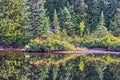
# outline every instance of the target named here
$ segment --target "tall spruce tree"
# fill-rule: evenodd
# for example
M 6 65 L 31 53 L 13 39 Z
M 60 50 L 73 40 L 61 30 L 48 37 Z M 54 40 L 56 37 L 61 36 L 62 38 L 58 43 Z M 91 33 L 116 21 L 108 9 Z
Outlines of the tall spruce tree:
M 29 28 L 28 29 L 30 34 L 33 38 L 38 37 L 43 37 L 41 38 L 48 37 L 49 33 L 48 34 L 49 30 L 48 32 L 49 28 L 49 20 L 47 16 L 46 15 L 46 9 L 44 8 L 45 0 L 29 0 L 30 4 L 29 2 L 30 7 L 30 11 L 31 13 L 29 17 L 30 19 L 29 24 Z
M 93 36 L 97 38 L 101 38 L 108 35 L 108 32 L 106 26 L 105 28 L 105 23 L 104 14 L 102 10 L 100 20 L 95 31 L 94 30 Z
M 79 29 L 79 23 L 83 21 L 86 23 L 87 23 L 86 20 L 87 13 L 86 12 L 88 7 L 87 6 L 85 2 L 85 0 L 70 0 L 70 3 L 73 7 L 73 13 L 72 17 L 74 17 L 72 19 L 74 23 L 74 26 L 76 26 L 75 29 L 76 32 L 75 32 L 78 36 L 80 34 Z M 86 26 L 86 28 L 87 28 L 87 27 Z
M 101 10 L 99 6 L 100 5 L 100 1 L 96 0 L 85 0 L 86 4 L 88 7 L 86 13 L 87 11 L 86 23 L 87 21 L 86 25 L 90 32 L 90 33 L 94 31 L 95 30 L 97 25 L 98 25 L 99 21 L 100 15 Z
M 60 25 L 59 24 L 58 17 L 56 9 L 55 8 L 54 14 L 53 23 L 54 31 L 56 32 L 60 30 Z
M 108 30 L 112 30 L 110 26 L 112 24 L 111 21 L 113 21 L 115 17 L 114 14 L 115 16 L 117 8 L 120 8 L 120 0 L 100 0 L 100 3 L 99 8 L 101 8 L 104 12 L 105 20 L 106 26 Z
M 112 30 L 114 35 L 119 36 L 120 36 L 120 9 L 119 7 L 116 11 L 116 13 L 114 19 L 114 20 L 111 25 Z
M 61 10 L 60 17 L 60 24 L 62 31 L 64 28 L 69 36 L 76 34 L 75 33 L 74 26 L 72 21 L 72 17 L 70 13 L 67 8 L 68 7 L 63 7 L 65 8 Z
M 74 0 L 74 2 L 72 3 L 74 6 L 74 15 L 75 23 L 76 21 L 79 25 L 79 22 L 84 21 L 85 21 L 85 19 L 87 15 L 86 10 L 87 10 L 87 6 L 85 2 L 85 0 Z
M 52 23 L 54 15 L 53 14 L 55 9 L 59 12 L 61 8 L 65 7 L 65 5 L 66 7 L 69 2 L 69 0 L 46 0 L 45 7 L 45 9 L 46 7 L 48 11 L 47 15 L 48 14 Z
M 25 29 L 26 23 L 25 23 L 28 16 L 28 11 L 27 13 L 28 8 L 27 4 L 27 0 L 0 0 L 0 41 L 1 39 L 0 43 L 2 41 L 6 41 L 6 40 L 10 41 L 8 43 L 8 45 L 12 44 L 16 44 L 15 40 L 16 41 L 18 41 L 19 38 L 19 41 L 25 37 Z

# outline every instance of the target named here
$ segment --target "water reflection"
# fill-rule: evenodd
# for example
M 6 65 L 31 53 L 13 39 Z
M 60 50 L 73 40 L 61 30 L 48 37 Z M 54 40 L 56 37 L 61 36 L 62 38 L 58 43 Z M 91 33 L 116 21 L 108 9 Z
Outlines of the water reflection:
M 111 80 L 111 78 L 115 78 L 112 80 L 120 80 L 120 74 L 119 76 L 120 71 L 119 66 L 120 68 L 120 56 L 116 54 L 77 54 L 59 54 L 41 53 L 32 53 L 17 51 L 3 51 L 1 52 L 0 53 L 0 80 L 97 80 Z M 117 76 L 116 78 L 112 77 L 107 77 L 110 76 Z M 102 78 L 101 76 L 102 74 Z

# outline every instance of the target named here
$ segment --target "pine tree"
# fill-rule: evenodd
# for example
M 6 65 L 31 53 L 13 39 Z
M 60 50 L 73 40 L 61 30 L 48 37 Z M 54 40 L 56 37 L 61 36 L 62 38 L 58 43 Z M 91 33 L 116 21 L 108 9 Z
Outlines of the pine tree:
M 74 18 L 75 22 L 79 23 L 79 22 L 84 21 L 87 20 L 85 19 L 87 15 L 86 10 L 87 10 L 87 6 L 85 2 L 85 0 L 74 0 L 74 2 L 72 3 L 74 6 Z
M 69 0 L 46 0 L 45 7 L 46 9 L 47 7 L 48 12 L 47 13 L 49 16 L 52 23 L 54 15 L 53 15 L 55 8 L 59 14 L 60 9 L 66 6 L 67 6 L 67 5 L 69 2 Z
M 46 0 L 37 0 L 39 1 L 30 0 L 30 5 L 29 3 L 30 7 L 31 14 L 29 18 L 30 18 L 29 25 L 30 26 L 28 30 L 29 30 L 30 35 L 34 38 L 36 37 L 40 37 L 45 38 L 43 37 L 48 37 L 49 33 L 48 34 L 49 30 L 49 20 L 47 16 L 46 15 L 46 11 L 44 7 L 45 1 Z
M 65 29 L 68 35 L 70 36 L 75 34 L 74 25 L 73 24 L 71 15 L 67 8 L 68 7 L 64 7 L 64 8 L 65 9 L 61 10 L 60 17 L 60 23 L 61 29 Z
M 97 26 L 97 29 L 94 31 L 93 36 L 97 38 L 101 38 L 108 35 L 108 32 L 106 26 L 105 28 L 105 23 L 104 14 L 102 10 L 101 15 L 101 17 L 99 22 Z
M 28 8 L 27 4 L 27 0 L 0 0 L 0 7 L 1 5 L 0 10 L 0 39 L 3 40 L 9 40 L 9 44 L 13 44 L 11 43 L 17 44 L 13 41 L 17 41 L 18 37 L 20 39 L 19 42 L 24 36 L 25 38 L 26 31 L 25 33 L 26 20 L 28 16 L 28 11 L 27 13 Z
M 90 33 L 94 31 L 96 28 L 99 22 L 100 15 L 101 11 L 100 6 L 99 8 L 100 1 L 96 0 L 86 0 L 86 4 L 88 7 L 86 11 L 87 14 L 86 19 L 86 23 L 87 21 L 86 25 L 90 32 Z
M 111 25 L 112 30 L 114 35 L 119 36 L 120 36 L 120 8 L 118 8 L 115 15 L 114 20 Z
M 54 31 L 56 32 L 60 30 L 59 21 L 58 20 L 58 16 L 56 10 L 54 12 L 54 18 L 53 23 Z

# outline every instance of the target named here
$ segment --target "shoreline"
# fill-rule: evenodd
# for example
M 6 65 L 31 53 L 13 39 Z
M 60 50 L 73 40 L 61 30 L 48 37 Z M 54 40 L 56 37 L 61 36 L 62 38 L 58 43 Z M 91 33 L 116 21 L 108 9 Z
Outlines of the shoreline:
M 87 50 L 82 50 L 70 51 L 54 51 L 51 53 L 56 54 L 120 54 L 120 52 L 114 52 L 110 51 L 98 50 L 89 49 Z
M 47 52 L 47 53 L 51 53 L 51 54 L 120 54 L 120 52 L 112 52 L 112 51 L 107 51 L 107 50 L 105 50 L 104 49 L 102 50 L 100 49 L 100 50 L 98 49 L 98 50 L 95 50 L 95 49 L 86 49 L 86 50 L 72 50 L 72 51 L 50 51 L 50 52 Z M 1 51 L 11 51 L 12 52 L 13 51 L 27 52 L 27 53 L 44 53 L 44 52 L 29 52 L 29 51 L 25 51 L 25 48 L 2 48 L 2 49 L 0 49 L 0 53 Z M 45 53 L 46 53 L 46 52 Z

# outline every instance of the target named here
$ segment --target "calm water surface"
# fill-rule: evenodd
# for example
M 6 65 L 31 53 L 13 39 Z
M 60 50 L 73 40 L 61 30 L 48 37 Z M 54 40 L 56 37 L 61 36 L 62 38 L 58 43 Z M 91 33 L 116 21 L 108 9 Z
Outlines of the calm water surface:
M 120 55 L 116 54 L 94 54 L 84 54 L 86 53 L 78 54 L 60 54 L 42 53 L 36 53 L 30 52 L 32 53 L 17 51 L 0 51 L 0 80 L 120 80 L 120 67 Z M 100 68 L 100 73 L 99 71 Z M 106 73 L 108 74 L 103 74 Z M 99 69 L 96 69 L 97 68 Z M 116 77 L 113 77 L 114 76 Z

